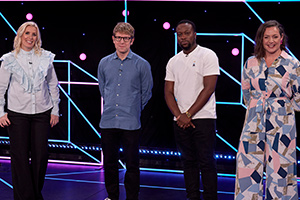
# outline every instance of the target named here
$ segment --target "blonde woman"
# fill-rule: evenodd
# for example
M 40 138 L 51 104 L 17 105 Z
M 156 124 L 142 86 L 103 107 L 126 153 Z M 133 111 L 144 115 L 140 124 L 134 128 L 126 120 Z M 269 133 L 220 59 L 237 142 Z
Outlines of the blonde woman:
M 57 77 L 53 66 L 54 54 L 41 48 L 41 37 L 39 29 L 36 23 L 32 22 L 25 22 L 19 28 L 16 36 L 14 40 L 14 50 L 6 54 L 1 57 L 0 80 L 0 127 L 7 127 L 10 140 L 11 165 L 14 199 L 31 200 L 43 199 L 42 192 L 48 160 L 48 141 L 49 129 L 59 122 L 59 93 Z M 6 102 L 5 95 L 7 91 L 7 113 L 4 108 Z

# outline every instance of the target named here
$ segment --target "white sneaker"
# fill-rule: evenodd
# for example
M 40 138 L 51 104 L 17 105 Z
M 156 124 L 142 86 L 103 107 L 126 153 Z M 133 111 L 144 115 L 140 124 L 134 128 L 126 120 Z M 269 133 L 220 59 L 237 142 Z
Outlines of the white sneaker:
M 107 197 L 108 198 L 103 199 L 106 200 L 111 200 L 111 199 Z

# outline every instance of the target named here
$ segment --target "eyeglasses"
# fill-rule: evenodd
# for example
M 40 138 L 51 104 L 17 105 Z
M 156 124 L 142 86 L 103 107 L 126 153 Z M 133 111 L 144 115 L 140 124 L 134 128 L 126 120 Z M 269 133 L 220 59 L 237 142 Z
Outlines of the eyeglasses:
M 124 37 L 116 36 L 114 35 L 115 40 L 118 42 L 119 42 L 123 39 L 124 42 L 128 42 L 133 38 L 131 37 Z

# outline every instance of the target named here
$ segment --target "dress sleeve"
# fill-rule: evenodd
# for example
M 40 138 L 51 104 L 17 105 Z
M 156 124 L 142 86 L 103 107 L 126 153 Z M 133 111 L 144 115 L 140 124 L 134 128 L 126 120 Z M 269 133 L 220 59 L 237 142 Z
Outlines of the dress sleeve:
M 299 61 L 297 61 L 294 67 L 294 72 L 295 73 L 291 74 L 291 84 L 293 95 L 291 100 L 293 108 L 297 111 L 300 111 L 300 65 Z
M 247 106 L 250 100 L 250 79 L 247 73 L 248 71 L 248 65 L 249 59 L 248 59 L 245 64 L 243 69 L 242 76 L 241 84 L 242 88 L 244 102 L 246 106 Z

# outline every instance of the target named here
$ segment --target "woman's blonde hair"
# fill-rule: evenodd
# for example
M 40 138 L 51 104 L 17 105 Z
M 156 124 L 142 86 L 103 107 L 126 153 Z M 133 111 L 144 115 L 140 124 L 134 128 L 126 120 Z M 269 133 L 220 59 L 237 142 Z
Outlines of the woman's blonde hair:
M 24 23 L 18 28 L 17 34 L 14 39 L 13 49 L 14 47 L 13 53 L 14 51 L 16 55 L 20 52 L 21 46 L 21 38 L 24 33 L 26 28 L 29 26 L 35 27 L 37 30 L 37 39 L 35 43 L 33 48 L 36 55 L 41 55 L 42 50 L 41 45 L 42 45 L 41 36 L 38 26 L 35 22 L 29 21 Z

